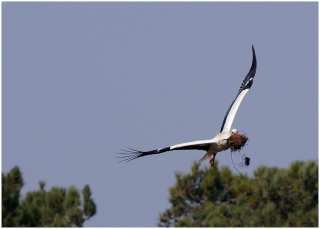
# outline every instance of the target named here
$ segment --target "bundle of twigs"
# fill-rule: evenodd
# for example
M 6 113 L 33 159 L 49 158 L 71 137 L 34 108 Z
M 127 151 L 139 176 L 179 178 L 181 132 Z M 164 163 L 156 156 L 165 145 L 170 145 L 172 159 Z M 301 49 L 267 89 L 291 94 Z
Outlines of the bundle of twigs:
M 243 134 L 233 133 L 235 134 L 231 134 L 231 135 L 227 140 L 227 144 L 229 149 L 230 147 L 231 152 L 240 151 L 245 145 L 248 139 L 248 138 L 245 134 L 241 135 Z

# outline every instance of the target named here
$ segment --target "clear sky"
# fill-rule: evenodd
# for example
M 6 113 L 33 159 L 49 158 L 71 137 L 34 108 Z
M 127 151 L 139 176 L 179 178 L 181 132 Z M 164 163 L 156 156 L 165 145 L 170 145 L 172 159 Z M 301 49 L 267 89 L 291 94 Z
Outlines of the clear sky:
M 189 172 L 192 163 L 204 155 L 205 151 L 174 151 L 143 158 L 126 163 L 119 163 L 115 156 L 118 151 L 126 146 L 141 150 L 151 150 L 189 141 L 211 139 L 219 132 L 225 114 L 250 68 L 252 59 L 251 44 L 255 47 L 257 58 L 257 70 L 253 85 L 240 106 L 232 127 L 248 134 L 250 141 L 242 152 L 252 159 L 250 166 L 239 171 L 251 175 L 253 170 L 262 165 L 287 168 L 293 160 L 318 160 L 318 3 L 113 3 L 17 3 L 2 3 L 2 172 L 8 173 L 15 164 L 22 170 L 25 183 L 22 194 L 39 188 L 38 180 L 45 180 L 47 191 L 53 186 L 69 188 L 72 184 L 80 190 L 88 183 L 98 208 L 97 213 L 85 226 L 156 226 L 159 213 L 170 207 L 168 188 L 175 184 L 174 172 Z M 217 154 L 218 166 L 227 166 L 235 172 L 230 157 L 230 150 Z M 202 166 L 209 166 L 209 161 L 203 161 Z

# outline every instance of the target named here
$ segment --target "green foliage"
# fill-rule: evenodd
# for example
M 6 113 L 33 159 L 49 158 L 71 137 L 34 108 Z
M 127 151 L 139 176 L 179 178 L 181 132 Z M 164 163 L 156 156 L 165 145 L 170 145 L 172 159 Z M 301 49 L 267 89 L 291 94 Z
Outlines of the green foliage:
M 96 213 L 96 205 L 91 197 L 91 191 L 87 184 L 82 191 L 83 198 L 81 200 L 79 192 L 76 188 L 72 186 L 67 190 L 63 188 L 52 187 L 49 192 L 44 189 L 45 185 L 45 181 L 40 181 L 39 184 L 40 189 L 37 191 L 31 191 L 27 193 L 24 199 L 20 199 L 20 191 L 23 185 L 23 180 L 22 175 L 18 167 L 16 165 L 9 173 L 5 175 L 2 172 L 2 226 L 7 227 L 20 227 L 24 226 L 29 227 L 58 227 L 83 226 L 84 221 L 87 220 Z
M 239 178 L 238 174 L 234 174 L 225 166 L 219 171 L 216 166 L 199 170 L 199 163 L 194 163 L 189 174 L 176 173 L 176 186 L 169 188 L 171 208 L 160 214 L 159 221 L 159 226 L 168 227 L 168 226 L 183 227 L 293 227 L 318 227 L 318 164 L 314 161 L 304 162 L 298 161 L 291 164 L 288 169 L 269 168 L 264 166 L 260 167 L 254 171 L 254 177 L 250 178 L 246 176 Z
M 23 181 L 21 173 L 18 167 L 16 165 L 11 171 L 10 173 L 5 176 L 2 172 L 2 225 L 5 226 L 5 225 L 10 226 L 15 226 L 12 224 L 12 220 L 15 216 L 15 211 L 19 205 L 20 191 L 23 185 Z

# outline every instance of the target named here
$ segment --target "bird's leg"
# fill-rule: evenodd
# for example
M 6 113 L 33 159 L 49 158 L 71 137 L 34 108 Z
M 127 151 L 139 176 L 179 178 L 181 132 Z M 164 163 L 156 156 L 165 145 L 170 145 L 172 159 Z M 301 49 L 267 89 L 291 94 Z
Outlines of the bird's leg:
M 211 166 L 214 166 L 214 163 L 216 154 L 213 154 L 211 158 L 210 157 L 210 161 L 209 161 Z

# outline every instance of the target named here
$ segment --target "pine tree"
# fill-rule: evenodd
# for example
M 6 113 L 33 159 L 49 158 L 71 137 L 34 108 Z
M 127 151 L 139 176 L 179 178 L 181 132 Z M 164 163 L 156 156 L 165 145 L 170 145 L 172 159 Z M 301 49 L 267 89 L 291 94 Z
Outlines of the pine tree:
M 216 166 L 199 170 L 199 163 L 194 163 L 189 174 L 176 173 L 176 184 L 169 189 L 171 208 L 160 214 L 159 221 L 159 226 L 165 227 L 169 226 L 184 227 L 264 227 L 284 226 L 287 227 L 291 226 L 300 227 L 318 227 L 318 165 L 316 161 L 303 162 L 298 161 L 291 164 L 288 169 L 270 168 L 262 166 L 254 171 L 254 177 L 250 178 L 247 176 L 239 177 L 238 174 L 232 174 L 231 170 L 226 167 L 220 169 Z
M 24 199 L 20 199 L 20 192 L 23 185 L 23 180 L 22 175 L 18 167 L 16 165 L 9 173 L 5 175 L 2 172 L 2 226 L 7 227 L 11 226 L 18 227 L 26 226 L 29 227 L 48 227 L 59 226 L 57 227 L 83 226 L 84 221 L 92 217 L 96 212 L 96 205 L 91 197 L 91 192 L 89 187 L 87 184 L 82 191 L 83 198 L 81 200 L 79 192 L 75 187 L 71 186 L 68 190 L 64 188 L 52 187 L 49 192 L 45 190 L 45 182 L 40 180 L 39 184 L 40 188 L 38 191 L 28 191 Z

